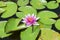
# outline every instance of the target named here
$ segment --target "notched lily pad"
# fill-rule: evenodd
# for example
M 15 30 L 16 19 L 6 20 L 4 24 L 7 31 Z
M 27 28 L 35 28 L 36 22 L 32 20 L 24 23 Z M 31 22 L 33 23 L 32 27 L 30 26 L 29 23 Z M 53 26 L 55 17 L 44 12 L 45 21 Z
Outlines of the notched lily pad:
M 5 10 L 4 8 L 0 8 L 0 14 L 6 11 Z
M 60 3 L 60 0 L 55 0 L 59 3 Z
M 8 20 L 6 27 L 6 33 L 12 32 L 13 31 L 20 30 L 28 27 L 25 26 L 25 24 L 19 24 L 21 21 L 21 19 L 17 18 L 12 18 Z
M 53 19 L 40 19 L 40 22 L 46 25 L 51 25 L 55 23 L 57 21 Z
M 35 10 L 32 6 L 23 6 L 24 7 L 20 7 L 18 10 L 23 12 L 25 14 L 23 15 L 32 14 L 37 14 L 36 8 Z
M 44 28 L 42 28 L 41 31 L 41 35 L 38 40 L 59 40 L 60 38 L 59 37 L 59 33 L 56 32 L 50 29 Z
M 40 22 L 39 24 L 41 25 L 38 27 L 42 28 L 46 28 L 51 29 L 52 27 L 52 25 L 46 25 Z
M 59 4 L 55 1 L 52 1 L 48 2 L 46 6 L 47 6 L 47 8 L 51 9 L 55 9 L 59 7 Z
M 8 22 L 6 26 L 6 31 L 7 33 L 13 31 L 18 30 L 18 25 L 21 20 L 19 19 L 12 18 L 8 20 Z
M 29 0 L 18 0 L 17 2 L 18 6 L 24 6 L 28 4 L 29 2 Z
M 53 19 L 51 18 L 57 18 L 59 16 L 55 13 L 50 11 L 42 11 L 40 12 L 39 12 L 37 16 L 40 17 L 40 22 L 46 25 L 51 25 L 55 23 L 56 21 Z
M 2 1 L 0 1 L 0 7 L 5 7 L 6 5 L 6 3 Z
M 42 2 L 42 0 L 31 0 L 30 3 L 35 9 L 44 9 L 46 7 L 43 5 L 46 5 L 47 1 L 46 2 Z
M 42 11 L 38 13 L 38 17 L 40 17 L 40 19 L 44 19 L 42 18 L 48 19 L 53 18 L 57 18 L 58 16 L 55 12 L 49 11 L 45 10 L 47 11 Z
M 18 12 L 17 11 L 16 16 L 21 19 L 25 17 L 23 16 L 25 16 L 23 12 Z
M 1 17 L 3 18 L 7 18 L 12 16 L 16 13 L 17 9 L 17 7 L 16 3 L 12 2 L 6 2 L 7 7 L 5 8 L 6 10 L 2 15 Z
M 10 34 L 6 34 L 5 32 L 5 28 L 7 21 L 0 21 L 0 38 L 2 38 L 7 37 L 11 35 L 11 32 Z
M 55 24 L 55 26 L 59 31 L 60 29 L 60 20 L 59 18 Z
M 33 33 L 32 28 L 33 27 L 30 27 L 28 28 L 24 31 L 22 31 L 20 37 L 21 35 L 21 40 L 36 40 L 37 37 L 40 30 L 38 27 Z

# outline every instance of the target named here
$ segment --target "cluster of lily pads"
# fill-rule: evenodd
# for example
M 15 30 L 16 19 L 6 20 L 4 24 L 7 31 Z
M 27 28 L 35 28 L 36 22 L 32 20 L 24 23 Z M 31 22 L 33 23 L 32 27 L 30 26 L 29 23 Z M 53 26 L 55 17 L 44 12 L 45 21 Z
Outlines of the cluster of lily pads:
M 54 19 L 59 17 L 58 16 L 57 13 L 56 13 L 52 11 L 46 10 L 42 10 L 43 9 L 47 8 L 50 9 L 54 10 L 59 7 L 60 0 L 52 1 L 47 2 L 46 0 L 17 0 L 17 2 L 13 2 L 10 0 L 6 1 L 0 1 L 0 17 L 4 19 L 10 18 L 8 20 L 4 21 L 0 21 L 0 38 L 8 37 L 9 36 L 13 34 L 13 31 L 17 31 L 20 30 L 20 36 L 21 40 L 60 40 L 60 34 L 57 32 L 51 29 L 53 26 L 52 27 L 53 23 L 57 29 L 60 30 L 60 19 L 56 20 Z M 14 15 L 16 15 L 16 18 L 11 17 Z M 40 10 L 41 10 L 43 11 L 37 11 Z M 22 30 L 24 31 L 21 31 Z

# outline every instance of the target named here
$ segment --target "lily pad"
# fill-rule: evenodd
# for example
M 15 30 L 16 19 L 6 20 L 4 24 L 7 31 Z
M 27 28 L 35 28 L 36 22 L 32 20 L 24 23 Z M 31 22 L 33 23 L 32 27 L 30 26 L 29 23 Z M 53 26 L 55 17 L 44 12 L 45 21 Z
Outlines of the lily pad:
M 6 27 L 6 33 L 13 31 L 18 30 L 18 25 L 21 20 L 19 19 L 18 19 L 13 18 L 9 19 L 7 24 Z
M 25 24 L 22 24 L 18 26 L 18 28 L 19 30 L 27 28 Z
M 37 14 L 36 8 L 35 10 L 32 6 L 23 6 L 24 7 L 20 7 L 18 10 L 23 12 L 25 14 L 23 15 L 32 14 Z
M 56 21 L 53 19 L 40 19 L 40 22 L 46 25 L 51 25 L 55 23 Z
M 52 27 L 52 25 L 46 25 L 40 22 L 39 24 L 41 25 L 38 27 L 42 28 L 46 28 L 51 29 Z
M 7 21 L 0 21 L 0 38 L 2 38 L 7 37 L 11 35 L 11 32 L 10 34 L 6 34 L 5 32 L 5 28 Z
M 59 18 L 55 24 L 55 26 L 59 31 L 60 29 L 60 20 Z
M 54 12 L 50 11 L 45 10 L 47 11 L 42 11 L 38 13 L 38 18 L 39 16 L 41 20 L 42 19 L 44 18 L 45 19 L 56 18 L 59 16 Z
M 59 40 L 59 36 L 58 38 L 59 35 L 60 34 L 50 29 L 44 28 L 42 28 L 41 31 L 41 35 L 38 40 Z
M 2 1 L 0 1 L 0 7 L 5 7 L 6 5 L 6 3 Z
M 16 13 L 17 9 L 17 7 L 16 3 L 12 2 L 6 2 L 7 7 L 5 8 L 6 10 L 2 15 L 1 17 L 3 18 L 7 18 L 12 16 Z
M 46 6 L 47 6 L 47 8 L 51 9 L 55 9 L 59 7 L 59 4 L 55 1 L 52 1 L 48 2 Z
M 40 29 L 38 27 L 33 33 L 32 31 L 32 27 L 27 28 L 25 31 L 22 31 L 20 37 L 21 35 L 21 40 L 36 40 L 37 36 L 38 36 Z
M 25 15 L 24 14 L 23 12 L 17 12 L 16 15 L 18 18 L 23 19 Z
M 60 3 L 60 0 L 55 0 L 59 3 Z
M 18 0 L 17 2 L 18 6 L 24 6 L 28 4 L 29 2 L 29 0 Z
M 0 8 L 0 14 L 6 11 L 5 10 L 4 8 Z
M 6 33 L 8 33 L 14 31 L 23 29 L 27 28 L 25 24 L 19 24 L 21 20 L 22 19 L 16 18 L 18 19 L 12 18 L 8 20 L 6 27 Z
M 44 2 L 41 2 L 41 0 L 31 0 L 30 3 L 35 9 L 44 9 L 46 7 L 44 6 L 47 2 L 48 1 Z

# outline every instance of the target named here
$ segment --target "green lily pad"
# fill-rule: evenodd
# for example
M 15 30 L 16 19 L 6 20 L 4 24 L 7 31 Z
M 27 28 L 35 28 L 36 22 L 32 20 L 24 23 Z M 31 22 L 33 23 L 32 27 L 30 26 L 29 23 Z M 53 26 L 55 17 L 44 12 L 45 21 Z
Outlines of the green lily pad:
M 5 10 L 4 8 L 0 8 L 0 14 L 6 11 Z
M 29 0 L 18 0 L 17 2 L 18 6 L 24 6 L 28 4 L 29 2 Z
M 2 38 L 7 37 L 11 35 L 11 32 L 10 34 L 6 34 L 5 31 L 5 26 L 7 22 L 8 21 L 0 21 L 0 38 Z
M 57 18 L 58 16 L 55 12 L 49 11 L 45 10 L 47 11 L 42 11 L 38 13 L 38 18 L 39 16 L 41 20 L 43 18 L 48 19 L 53 18 Z
M 59 18 L 55 24 L 55 26 L 59 31 L 60 29 L 60 20 Z
M 59 40 L 60 38 L 58 37 L 59 35 L 60 34 L 50 29 L 44 28 L 42 28 L 41 31 L 41 35 L 38 40 Z
M 59 7 L 59 4 L 55 1 L 52 1 L 48 2 L 46 6 L 47 6 L 47 8 L 51 9 L 55 9 Z
M 23 12 L 25 14 L 23 15 L 32 14 L 37 14 L 36 8 L 35 10 L 32 6 L 23 6 L 24 7 L 20 7 L 18 10 Z
M 6 3 L 2 1 L 0 1 L 0 7 L 5 7 L 6 5 Z
M 30 3 L 35 9 L 44 9 L 46 7 L 44 5 L 48 2 L 42 2 L 39 0 L 31 0 Z
M 18 12 L 17 11 L 16 16 L 21 19 L 25 17 L 23 16 L 25 16 L 23 12 Z
M 6 27 L 6 31 L 7 33 L 12 31 L 19 30 L 18 25 L 21 20 L 22 19 L 18 19 L 13 18 L 9 19 L 7 24 Z
M 57 21 L 53 19 L 40 19 L 40 22 L 46 25 L 51 25 L 55 23 Z
M 18 26 L 18 27 L 19 30 L 23 29 L 28 28 L 28 26 L 27 28 L 25 24 L 22 24 Z
M 59 3 L 60 3 L 60 0 L 55 0 Z
M 53 19 L 51 18 L 57 18 L 58 17 L 56 13 L 49 11 L 42 11 L 40 12 L 39 12 L 37 16 L 40 17 L 40 22 L 47 25 L 51 25 L 55 23 L 56 21 Z
M 2 17 L 3 18 L 7 18 L 12 16 L 16 13 L 17 9 L 17 7 L 16 3 L 12 2 L 6 2 L 7 6 L 5 9 L 7 10 L 2 14 L 1 18 Z
M 40 29 L 38 27 L 33 33 L 32 31 L 32 27 L 27 28 L 25 31 L 22 31 L 20 37 L 21 35 L 21 40 L 36 40 L 37 36 L 38 36 Z
M 38 27 L 43 28 L 47 28 L 51 29 L 52 27 L 52 25 L 46 25 L 40 22 L 39 24 L 41 25 Z
M 52 28 L 52 24 L 50 24 L 48 25 L 43 23 L 39 21 L 37 22 L 41 25 L 38 26 L 41 28 L 46 28 L 51 29 Z
M 23 29 L 27 28 L 25 24 L 19 24 L 21 20 L 22 19 L 16 18 L 12 18 L 8 20 L 6 27 L 6 33 L 8 33 L 14 31 Z

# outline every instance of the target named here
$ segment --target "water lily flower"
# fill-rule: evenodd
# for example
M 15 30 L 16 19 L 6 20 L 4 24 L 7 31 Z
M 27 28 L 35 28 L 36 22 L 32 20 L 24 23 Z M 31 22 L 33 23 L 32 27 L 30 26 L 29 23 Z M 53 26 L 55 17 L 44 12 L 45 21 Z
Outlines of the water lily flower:
M 25 19 L 24 17 L 22 22 L 26 24 L 27 27 L 34 25 L 39 25 L 37 22 L 38 19 L 40 19 L 35 16 L 37 15 L 31 14 L 33 15 L 27 14 L 29 15 L 26 15 Z

